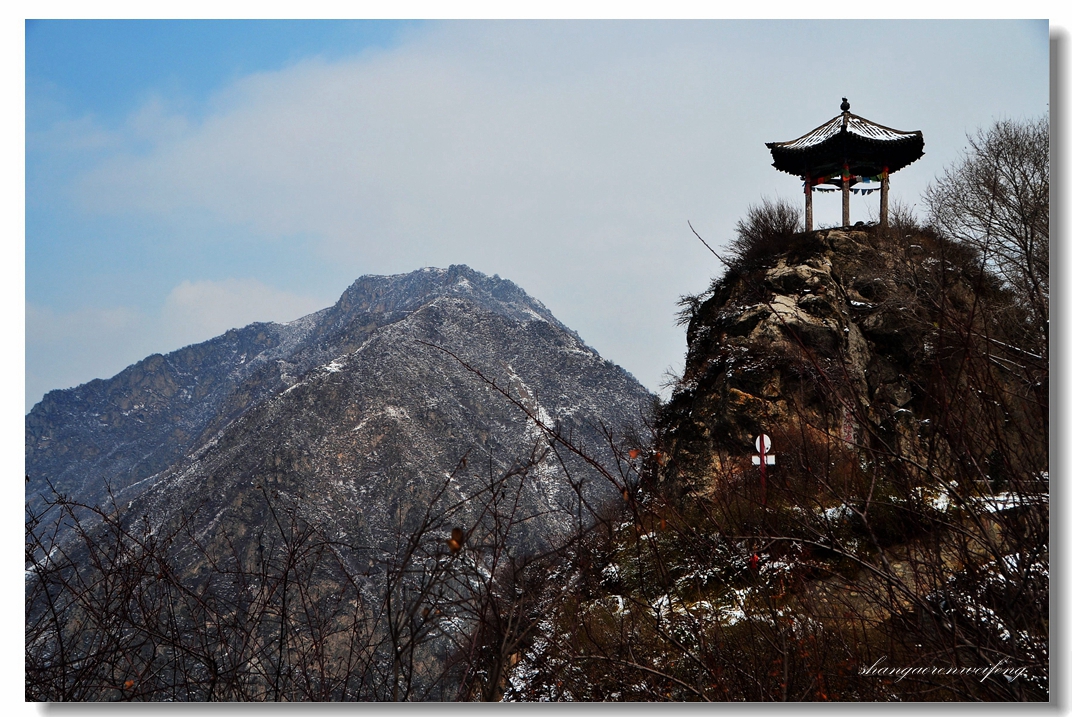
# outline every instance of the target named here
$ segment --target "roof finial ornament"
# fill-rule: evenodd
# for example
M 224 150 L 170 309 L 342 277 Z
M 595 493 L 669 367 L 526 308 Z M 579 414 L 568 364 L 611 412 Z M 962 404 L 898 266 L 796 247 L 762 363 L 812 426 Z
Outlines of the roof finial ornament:
M 843 97 L 841 102 L 840 109 L 844 112 L 848 112 L 850 108 L 849 102 L 848 102 L 847 98 Z

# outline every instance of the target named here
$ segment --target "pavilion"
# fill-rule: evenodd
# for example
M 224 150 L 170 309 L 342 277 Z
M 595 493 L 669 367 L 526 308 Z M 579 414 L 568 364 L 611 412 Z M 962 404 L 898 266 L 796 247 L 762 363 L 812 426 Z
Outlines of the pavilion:
M 841 114 L 793 141 L 765 143 L 772 153 L 775 168 L 803 179 L 806 202 L 805 215 L 805 231 L 813 230 L 812 191 L 828 192 L 840 188 L 842 195 L 842 226 L 850 225 L 849 204 L 850 191 L 868 194 L 877 190 L 881 192 L 880 225 L 888 225 L 888 204 L 889 176 L 923 156 L 924 141 L 921 131 L 906 132 L 883 126 L 849 112 L 849 102 L 842 97 Z

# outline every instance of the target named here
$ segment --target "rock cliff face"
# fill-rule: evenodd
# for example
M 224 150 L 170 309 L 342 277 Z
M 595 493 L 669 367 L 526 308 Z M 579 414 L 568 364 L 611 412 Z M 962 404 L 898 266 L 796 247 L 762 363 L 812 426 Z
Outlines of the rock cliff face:
M 948 441 L 931 441 L 937 421 L 949 432 L 961 421 L 983 420 L 985 409 L 968 398 L 950 407 L 944 400 L 964 389 L 966 346 L 983 343 L 988 364 L 1022 367 L 1042 334 L 1028 326 L 998 285 L 964 249 L 922 233 L 896 239 L 874 227 L 849 230 L 834 229 L 786 238 L 782 250 L 738 262 L 703 299 L 694 302 L 688 325 L 688 353 L 684 375 L 662 417 L 662 438 L 675 466 L 663 474 L 680 476 L 692 489 L 750 467 L 756 436 L 764 432 L 772 437 L 774 452 L 806 450 L 808 445 L 835 443 L 843 448 L 877 450 L 907 461 L 957 453 Z M 1020 391 L 1029 375 L 988 378 L 1003 385 L 1000 392 Z M 1027 424 L 1015 425 L 1016 437 L 1006 437 L 1018 446 L 1033 439 Z M 1045 455 L 1045 428 L 1041 426 L 1029 453 Z M 1044 380 L 1044 361 L 1033 371 Z
M 255 324 L 164 356 L 151 356 L 110 379 L 48 394 L 27 416 L 27 498 L 32 503 L 48 481 L 74 498 L 91 504 L 103 501 L 107 485 L 119 502 L 163 520 L 198 506 L 206 521 L 202 528 L 253 521 L 250 495 L 268 488 L 299 504 L 303 515 L 344 534 L 362 533 L 362 544 L 375 544 L 377 531 L 399 531 L 398 514 L 417 509 L 464 457 L 468 467 L 448 488 L 461 501 L 480 478 L 505 469 L 539 443 L 539 434 L 522 413 L 449 355 L 429 344 L 449 349 L 507 389 L 551 425 L 556 422 L 605 459 L 606 447 L 597 430 L 600 422 L 619 429 L 635 423 L 651 401 L 650 394 L 623 370 L 603 359 L 513 283 L 459 266 L 388 277 L 364 277 L 351 286 L 334 306 L 286 325 Z M 577 496 L 569 481 L 548 464 L 526 495 L 526 510 L 546 516 L 528 526 L 534 534 L 569 516 Z M 593 499 L 610 488 L 580 472 Z

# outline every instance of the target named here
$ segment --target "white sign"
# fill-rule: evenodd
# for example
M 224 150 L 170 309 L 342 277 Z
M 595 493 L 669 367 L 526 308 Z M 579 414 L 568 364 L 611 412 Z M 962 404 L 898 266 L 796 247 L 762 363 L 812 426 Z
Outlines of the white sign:
M 776 463 L 774 455 L 768 452 L 771 447 L 770 437 L 765 434 L 761 434 L 756 440 L 756 447 L 759 454 L 752 456 L 752 461 L 753 465 L 773 465 Z

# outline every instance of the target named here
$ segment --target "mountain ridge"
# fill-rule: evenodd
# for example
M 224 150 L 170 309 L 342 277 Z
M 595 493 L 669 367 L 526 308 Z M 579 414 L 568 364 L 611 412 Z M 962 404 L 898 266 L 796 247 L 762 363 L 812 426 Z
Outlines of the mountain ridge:
M 482 274 L 465 265 L 453 265 L 445 269 L 427 268 L 404 274 L 363 276 L 354 281 L 333 305 L 287 323 L 257 322 L 165 354 L 152 354 L 110 378 L 97 379 L 77 387 L 49 392 L 26 416 L 27 498 L 32 505 L 51 487 L 91 504 L 106 502 L 109 490 L 117 495 L 146 490 L 173 464 L 267 400 L 289 392 L 322 368 L 363 349 L 379 334 L 428 307 L 477 308 L 523 327 L 543 323 L 562 345 L 595 357 L 639 387 L 632 375 L 604 359 L 544 306 L 511 281 Z M 429 339 L 443 340 L 429 324 Z

